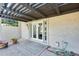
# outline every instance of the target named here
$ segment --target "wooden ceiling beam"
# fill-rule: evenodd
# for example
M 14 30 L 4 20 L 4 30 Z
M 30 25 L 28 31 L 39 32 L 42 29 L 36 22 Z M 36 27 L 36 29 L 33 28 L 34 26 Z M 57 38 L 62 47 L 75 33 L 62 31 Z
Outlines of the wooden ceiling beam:
M 46 17 L 46 15 L 45 15 L 40 11 L 37 10 L 31 6 L 27 3 L 28 4 L 24 3 L 25 4 L 21 3 L 24 7 L 26 7 L 32 11 L 42 16 L 42 17 Z
M 65 3 L 58 5 L 58 7 L 61 7 L 68 4 L 69 3 Z
M 4 14 L 0 14 L 1 18 L 3 15 L 5 19 L 7 16 L 7 18 L 16 19 L 14 20 L 18 19 L 20 21 L 29 21 L 25 19 L 18 17 L 20 18 L 13 16 L 9 16 Z
M 60 11 L 58 5 L 56 3 L 54 4 L 51 3 L 50 5 L 53 11 L 54 8 L 54 12 L 55 11 L 57 15 L 60 15 Z
M 55 4 L 55 7 L 54 7 L 56 11 L 57 14 L 60 15 L 60 11 L 58 6 L 59 5 Z
M 31 17 L 20 12 L 16 11 L 15 11 L 12 9 L 8 8 L 4 6 L 3 5 L 3 9 L 16 13 L 24 16 L 27 18 L 32 19 L 37 19 L 32 17 Z

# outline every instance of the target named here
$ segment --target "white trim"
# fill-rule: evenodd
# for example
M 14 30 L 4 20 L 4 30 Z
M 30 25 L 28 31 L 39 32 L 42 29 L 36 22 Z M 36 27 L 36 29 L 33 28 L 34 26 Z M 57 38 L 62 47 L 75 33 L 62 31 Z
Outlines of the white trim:
M 32 24 L 32 28 L 34 24 L 35 26 L 36 24 L 36 29 L 37 27 L 36 32 L 36 36 L 37 38 L 33 38 L 33 28 L 32 29 L 32 38 L 37 40 L 40 41 L 44 42 L 43 41 L 43 37 L 42 36 L 42 40 L 38 39 L 38 27 L 38 23 L 42 23 L 43 24 L 43 21 L 38 21 L 40 22 L 33 22 Z M 43 29 L 43 25 L 42 26 Z M 43 30 L 42 29 L 42 31 L 43 31 Z M 43 34 L 43 33 L 42 32 L 42 34 Z
M 49 46 L 49 23 L 48 19 L 46 19 L 47 23 L 47 43 Z
M 30 23 L 32 24 L 36 24 L 40 23 L 45 24 L 42 22 L 46 21 L 47 23 L 46 27 L 47 25 L 47 40 L 45 41 L 43 40 L 44 38 L 44 36 L 42 40 L 37 40 L 39 39 L 37 37 L 36 39 L 31 37 L 31 40 L 38 42 L 43 44 L 48 45 L 48 23 L 47 19 L 43 19 L 45 20 L 34 21 Z M 44 27 L 44 26 L 43 25 L 43 27 Z M 44 33 L 43 32 L 43 34 L 44 34 Z M 32 33 L 32 35 L 33 35 L 33 34 Z

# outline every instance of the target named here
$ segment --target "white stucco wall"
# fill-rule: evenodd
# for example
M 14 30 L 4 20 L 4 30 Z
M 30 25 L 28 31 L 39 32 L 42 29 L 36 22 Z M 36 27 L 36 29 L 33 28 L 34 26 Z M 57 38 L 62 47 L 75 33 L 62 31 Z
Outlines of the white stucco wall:
M 29 39 L 30 35 L 28 27 L 26 22 L 21 22 L 21 38 L 24 39 Z
M 10 26 L 1 25 L 0 23 L 0 40 L 9 40 L 13 38 L 21 39 L 19 38 L 21 38 L 20 27 L 21 26 L 16 27 Z M 20 26 L 20 23 L 19 24 Z
M 0 19 L 0 34 L 1 32 L 1 17 Z M 1 33 L 0 35 L 0 40 L 1 38 Z
M 73 51 L 77 53 L 79 53 L 79 45 L 78 47 L 79 43 L 79 12 L 74 12 L 76 13 L 72 13 L 59 16 L 55 17 L 48 18 L 49 25 L 48 29 L 49 27 L 49 45 L 53 46 L 51 47 L 56 47 L 57 46 L 56 42 L 59 42 L 64 41 L 68 42 L 68 48 L 67 49 L 71 51 Z

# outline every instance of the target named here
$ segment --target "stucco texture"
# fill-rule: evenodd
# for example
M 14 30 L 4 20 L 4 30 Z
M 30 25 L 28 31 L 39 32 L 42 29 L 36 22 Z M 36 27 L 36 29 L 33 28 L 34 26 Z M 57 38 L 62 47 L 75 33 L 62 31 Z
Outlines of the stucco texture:
M 49 32 L 48 30 L 49 34 L 49 45 L 51 45 L 53 47 L 57 47 L 57 43 L 55 42 L 62 42 L 63 41 L 68 42 L 68 45 L 67 50 L 73 51 L 77 53 L 79 52 L 79 45 L 78 47 L 79 43 L 79 12 L 76 12 L 72 13 L 59 16 L 48 18 L 48 22 L 49 26 L 48 24 Z M 61 45 L 62 47 L 62 44 Z

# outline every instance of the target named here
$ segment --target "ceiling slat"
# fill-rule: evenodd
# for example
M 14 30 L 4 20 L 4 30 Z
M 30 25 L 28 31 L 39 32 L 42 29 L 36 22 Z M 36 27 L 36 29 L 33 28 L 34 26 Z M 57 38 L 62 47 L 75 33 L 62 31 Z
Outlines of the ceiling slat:
M 1 15 L 6 16 L 3 18 L 7 18 L 5 17 L 9 18 L 9 17 L 13 19 L 18 20 L 16 19 L 23 21 L 29 21 L 25 19 L 18 17 L 20 18 L 13 16 L 9 16 L 4 14 L 0 14 Z
M 20 3 L 16 3 L 12 8 L 13 9 L 15 9 L 19 4 Z
M 18 11 L 23 7 L 23 6 L 24 5 L 19 5 L 17 9 L 15 10 Z
M 26 16 L 26 18 L 27 18 L 36 19 L 29 16 L 24 14 L 17 11 L 15 11 L 11 9 L 3 7 L 4 9 L 15 13 L 20 14 L 24 16 Z
M 42 16 L 43 17 L 47 17 L 39 11 L 35 9 L 29 5 L 24 3 L 25 4 L 20 3 L 23 5 L 25 6 L 23 7 L 26 7 L 36 13 Z
M 40 7 L 45 5 L 47 3 L 43 3 L 35 7 L 36 9 Z
M 37 3 L 31 6 L 34 7 L 35 7 L 39 5 L 40 4 L 42 3 Z

